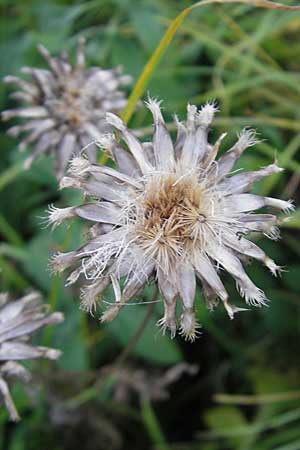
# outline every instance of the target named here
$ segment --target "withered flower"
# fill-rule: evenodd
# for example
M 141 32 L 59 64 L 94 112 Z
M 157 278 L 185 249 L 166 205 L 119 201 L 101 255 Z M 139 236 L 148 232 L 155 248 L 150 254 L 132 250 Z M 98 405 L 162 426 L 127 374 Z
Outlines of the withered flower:
M 156 369 L 152 370 L 148 368 L 121 367 L 115 375 L 116 381 L 114 388 L 114 400 L 124 403 L 128 403 L 133 395 L 137 393 L 141 400 L 145 399 L 153 401 L 157 401 L 164 400 L 170 397 L 169 388 L 185 375 L 195 376 L 198 372 L 198 366 L 183 362 L 174 365 L 170 368 L 166 370 Z
M 115 303 L 102 316 L 103 321 L 112 320 L 126 303 L 138 294 L 148 280 L 154 277 L 164 300 L 165 313 L 159 323 L 164 331 L 169 328 L 173 337 L 177 329 L 176 302 L 179 298 L 182 303 L 182 313 L 180 319 L 180 333 L 187 339 L 194 340 L 199 326 L 195 317 L 194 307 L 196 279 L 201 282 L 208 309 L 214 309 L 220 298 L 231 319 L 235 313 L 244 309 L 230 304 L 227 293 L 218 274 L 222 267 L 235 279 L 239 291 L 248 305 L 262 306 L 267 302 L 264 292 L 253 283 L 244 270 L 242 263 L 244 256 L 260 260 L 275 276 L 280 269 L 257 245 L 245 238 L 250 232 L 260 232 L 272 239 L 278 239 L 277 218 L 271 214 L 256 214 L 255 211 L 263 207 L 271 207 L 286 212 L 292 209 L 291 202 L 249 193 L 252 183 L 264 177 L 283 170 L 274 163 L 257 171 L 232 173 L 232 169 L 244 150 L 257 143 L 254 130 L 245 129 L 240 133 L 234 146 L 217 159 L 216 158 L 224 133 L 212 146 L 208 141 L 208 131 L 217 108 L 214 104 L 208 103 L 199 110 L 194 105 L 188 105 L 186 126 L 176 119 L 177 137 L 173 143 L 165 124 L 158 101 L 150 100 L 147 106 L 151 110 L 154 120 L 154 133 L 152 142 L 141 143 L 116 115 L 107 113 L 107 122 L 112 125 L 126 145 L 129 152 L 111 135 L 102 136 L 98 143 L 110 153 L 118 166 L 118 170 L 103 165 L 95 164 L 82 157 L 75 158 L 71 164 L 68 177 L 62 178 L 61 187 L 75 187 L 91 197 L 91 201 L 82 205 L 63 209 L 50 208 L 49 223 L 56 225 L 67 219 L 77 216 L 95 223 L 91 228 L 91 239 L 76 251 L 54 255 L 52 267 L 59 272 L 76 265 L 68 279 L 68 283 L 74 283 L 82 273 L 89 282 L 82 292 L 82 307 L 92 312 L 103 289 L 111 282 L 115 293 Z M 120 278 L 126 279 L 123 291 L 120 286 Z
M 60 356 L 61 352 L 55 349 L 39 346 L 34 346 L 27 342 L 33 332 L 41 328 L 46 325 L 59 323 L 63 321 L 63 316 L 61 312 L 48 313 L 47 306 L 41 304 L 41 297 L 37 292 L 32 292 L 15 301 L 9 301 L 8 294 L 0 294 L 0 391 L 11 420 L 15 421 L 19 420 L 19 416 L 10 394 L 7 379 L 17 378 L 23 381 L 29 381 L 31 377 L 30 372 L 16 361 L 40 358 L 56 359 Z
M 49 66 L 48 70 L 30 67 L 23 67 L 22 72 L 32 77 L 30 82 L 14 76 L 6 76 L 4 82 L 16 84 L 21 90 L 12 93 L 11 97 L 29 105 L 22 108 L 4 111 L 1 116 L 4 121 L 13 118 L 22 118 L 26 120 L 24 124 L 11 127 L 7 132 L 12 136 L 16 137 L 23 133 L 27 134 L 26 138 L 21 141 L 19 149 L 24 150 L 29 144 L 36 143 L 31 155 L 25 162 L 25 167 L 28 168 L 36 157 L 42 153 L 53 154 L 55 158 L 55 170 L 59 180 L 63 175 L 72 155 L 76 155 L 83 147 L 88 146 L 86 151 L 91 159 L 95 159 L 96 146 L 92 143 L 99 139 L 102 133 L 109 130 L 104 118 L 106 111 L 118 112 L 126 105 L 126 94 L 118 88 L 130 83 L 130 77 L 123 75 L 120 67 L 108 70 L 97 67 L 85 68 L 85 60 L 84 39 L 80 39 L 78 44 L 76 64 L 72 66 L 67 54 L 63 53 L 57 57 L 53 57 L 44 46 L 40 45 L 37 48 Z
M 78 439 L 90 445 L 84 449 L 105 450 L 111 450 L 124 449 L 128 429 L 126 421 L 117 419 L 124 419 L 124 415 L 118 413 L 118 409 L 99 408 L 99 403 L 95 397 L 88 399 L 84 402 L 73 403 L 73 398 L 78 396 L 78 390 L 83 391 L 92 385 L 94 389 L 100 390 L 106 383 L 109 376 L 113 374 L 114 382 L 111 386 L 110 398 L 115 404 L 121 403 L 129 407 L 136 404 L 137 400 L 154 402 L 166 400 L 171 396 L 171 389 L 173 385 L 183 378 L 189 376 L 195 376 L 198 372 L 198 366 L 182 362 L 167 368 L 144 366 L 140 364 L 136 366 L 127 365 L 120 367 L 105 365 L 100 370 L 81 372 L 79 378 L 77 373 L 63 370 L 48 378 L 44 396 L 47 403 L 47 415 L 55 430 L 64 434 L 64 448 L 74 448 L 74 440 Z M 93 442 L 88 438 L 93 435 Z

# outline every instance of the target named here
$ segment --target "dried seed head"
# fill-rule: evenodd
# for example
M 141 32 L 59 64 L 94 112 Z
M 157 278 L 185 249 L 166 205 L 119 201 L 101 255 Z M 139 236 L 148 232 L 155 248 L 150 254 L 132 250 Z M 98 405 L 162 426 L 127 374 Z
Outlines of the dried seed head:
M 92 160 L 96 160 L 96 141 L 101 138 L 102 133 L 109 131 L 111 127 L 106 122 L 104 118 L 106 111 L 118 112 L 126 105 L 126 95 L 120 88 L 130 82 L 130 77 L 122 75 L 120 67 L 106 70 L 99 67 L 85 68 L 85 58 L 84 39 L 79 40 L 76 65 L 72 66 L 66 54 L 56 57 L 51 56 L 47 49 L 39 44 L 38 50 L 46 61 L 49 67 L 47 70 L 35 68 L 23 68 L 22 72 L 32 78 L 30 82 L 11 76 L 5 77 L 5 82 L 16 84 L 21 91 L 12 93 L 12 97 L 19 101 L 25 102 L 28 106 L 19 109 L 3 111 L 2 120 L 21 117 L 27 121 L 23 124 L 14 126 L 8 130 L 9 135 L 17 137 L 24 132 L 28 135 L 20 144 L 20 149 L 24 150 L 29 144 L 36 143 L 32 153 L 25 163 L 25 168 L 29 168 L 35 158 L 42 153 L 54 154 L 56 163 L 56 172 L 58 179 L 62 177 L 72 155 L 77 155 L 84 147 Z
M 235 279 L 238 290 L 248 305 L 262 306 L 268 303 L 264 292 L 255 285 L 244 270 L 242 263 L 246 257 L 259 260 L 275 275 L 281 270 L 258 246 L 244 237 L 251 232 L 259 232 L 271 238 L 278 238 L 277 217 L 271 214 L 255 214 L 261 207 L 270 207 L 287 212 L 293 208 L 291 202 L 249 193 L 254 182 L 281 170 L 275 163 L 256 171 L 232 173 L 234 165 L 245 149 L 257 142 L 254 131 L 247 129 L 242 131 L 233 147 L 217 159 L 218 149 L 226 134 L 221 135 L 212 146 L 208 141 L 208 131 L 217 109 L 216 104 L 208 103 L 199 110 L 193 105 L 188 105 L 186 125 L 175 119 L 178 131 L 175 144 L 168 133 L 158 101 L 149 100 L 147 105 L 153 115 L 154 123 L 153 141 L 142 144 L 118 117 L 111 113 L 107 114 L 107 120 L 120 134 L 129 152 L 111 135 L 103 137 L 101 141 L 117 163 L 118 171 L 107 167 L 79 160 L 72 163 L 68 179 L 63 179 L 63 185 L 76 187 L 92 198 L 92 202 L 72 209 L 72 214 L 97 223 L 91 227 L 91 239 L 78 250 L 67 254 L 64 267 L 76 267 L 68 279 L 74 283 L 81 274 L 89 282 L 82 294 L 84 309 L 95 310 L 96 304 L 111 278 L 117 302 L 103 314 L 102 321 L 111 320 L 117 315 L 127 301 L 136 296 L 151 277 L 155 278 L 164 301 L 165 313 L 159 324 L 164 332 L 169 329 L 173 338 L 179 323 L 180 334 L 192 342 L 199 333 L 194 310 L 196 279 L 202 284 L 207 307 L 212 310 L 221 301 L 231 319 L 236 312 L 246 310 L 230 304 L 226 290 L 219 276 L 219 269 L 223 268 Z M 176 301 L 181 299 L 182 313 L 179 322 L 176 315 Z M 119 284 L 121 278 L 126 279 L 122 293 Z M 64 212 L 58 212 L 57 222 L 64 218 Z M 56 266 L 61 267 L 61 255 Z M 70 212 L 67 208 L 65 217 L 70 216 Z
M 15 421 L 19 420 L 19 416 L 10 394 L 7 382 L 10 378 L 18 378 L 24 381 L 29 381 L 31 373 L 16 361 L 40 358 L 57 359 L 61 353 L 59 350 L 38 346 L 33 346 L 27 342 L 33 332 L 47 325 L 60 323 L 64 320 L 63 315 L 59 312 L 49 313 L 47 307 L 41 303 L 41 297 L 37 292 L 32 292 L 16 301 L 9 301 L 8 296 L 1 295 L 0 323 L 0 390 L 11 420 Z

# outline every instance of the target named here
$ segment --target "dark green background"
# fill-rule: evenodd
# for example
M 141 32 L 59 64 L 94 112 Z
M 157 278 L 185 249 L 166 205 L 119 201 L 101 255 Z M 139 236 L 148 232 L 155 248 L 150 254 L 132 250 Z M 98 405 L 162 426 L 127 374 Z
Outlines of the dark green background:
M 14 398 L 23 419 L 19 425 L 8 424 L 5 410 L 0 411 L 0 448 L 4 450 L 40 450 L 113 449 L 142 450 L 150 448 L 188 450 L 300 450 L 300 372 L 299 343 L 300 319 L 300 243 L 299 238 L 300 214 L 296 211 L 291 222 L 282 229 L 282 240 L 278 242 L 261 239 L 259 243 L 276 262 L 288 269 L 276 280 L 262 267 L 255 263 L 247 269 L 257 285 L 264 289 L 271 302 L 269 308 L 253 309 L 230 321 L 222 308 L 211 314 L 204 308 L 200 290 L 197 295 L 197 308 L 203 334 L 194 344 L 185 343 L 180 337 L 173 341 L 159 334 L 154 323 L 161 314 L 161 305 L 156 306 L 154 316 L 124 366 L 144 370 L 152 377 L 160 377 L 167 368 L 182 361 L 200 365 L 197 376 L 184 376 L 171 387 L 169 400 L 151 403 L 133 395 L 130 402 L 123 404 L 113 401 L 114 383 L 105 384 L 98 389 L 103 367 L 114 362 L 135 332 L 146 313 L 147 306 L 127 307 L 112 324 L 103 326 L 79 310 L 78 291 L 63 289 L 63 279 L 51 277 L 47 268 L 49 253 L 59 249 L 75 248 L 84 237 L 83 223 L 74 222 L 70 228 L 61 227 L 53 232 L 43 227 L 41 219 L 49 203 L 66 206 L 76 202 L 76 193 L 59 191 L 48 158 L 42 158 L 3 189 L 2 182 L 25 156 L 18 153 L 16 141 L 3 134 L 1 138 L 0 179 L 0 241 L 1 290 L 8 290 L 16 297 L 29 287 L 41 290 L 54 309 L 64 310 L 66 317 L 65 323 L 39 336 L 39 340 L 62 349 L 64 354 L 58 363 L 31 364 L 36 380 L 26 388 L 18 384 L 13 387 Z M 271 177 L 254 186 L 257 193 L 285 198 L 290 195 L 299 204 L 300 86 L 300 13 L 259 10 L 245 5 L 216 5 L 195 10 L 184 22 L 154 75 L 148 88 L 150 94 L 164 100 L 165 118 L 170 121 L 175 111 L 184 119 L 187 102 L 199 104 L 216 98 L 221 110 L 211 136 L 212 141 L 223 131 L 228 131 L 227 145 L 234 141 L 237 132 L 247 125 L 257 128 L 264 142 L 246 152 L 238 166 L 253 170 L 276 159 L 286 172 Z M 1 76 L 18 73 L 23 65 L 45 66 L 35 47 L 40 41 L 54 54 L 65 48 L 73 55 L 79 35 L 87 38 L 88 65 L 114 66 L 120 64 L 136 81 L 171 19 L 192 2 L 175 0 L 122 0 L 62 1 L 1 0 Z M 130 122 L 133 127 L 148 127 L 151 123 L 150 114 L 141 107 Z M 251 395 L 250 405 L 240 405 L 231 397 L 232 404 L 221 403 L 217 393 L 233 395 Z M 1 110 L 14 105 L 8 99 L 9 87 L 1 86 Z M 233 302 L 240 302 L 232 281 L 224 275 Z M 279 401 L 275 394 L 293 391 L 289 400 Z M 62 424 L 56 417 L 61 408 L 66 416 Z M 151 286 L 145 290 L 145 298 L 150 299 L 154 292 Z

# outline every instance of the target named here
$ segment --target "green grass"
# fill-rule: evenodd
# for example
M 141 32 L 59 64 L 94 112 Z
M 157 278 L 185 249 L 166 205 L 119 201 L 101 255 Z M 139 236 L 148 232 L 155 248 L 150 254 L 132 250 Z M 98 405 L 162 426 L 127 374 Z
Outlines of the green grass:
M 30 286 L 40 290 L 54 309 L 64 310 L 67 319 L 64 324 L 44 334 L 40 339 L 64 351 L 59 363 L 33 363 L 36 375 L 34 390 L 38 389 L 38 395 L 25 396 L 24 387 L 16 385 L 12 392 L 23 419 L 19 425 L 8 424 L 6 413 L 0 410 L 0 450 L 74 450 L 78 448 L 114 450 L 174 449 L 183 450 L 296 450 L 300 448 L 300 425 L 299 396 L 291 401 L 292 392 L 299 392 L 300 276 L 299 245 L 300 117 L 300 12 L 259 10 L 245 4 L 215 5 L 194 9 L 179 26 L 173 38 L 160 54 L 161 58 L 134 99 L 147 94 L 163 99 L 164 111 L 170 127 L 174 111 L 183 119 L 187 102 L 201 103 L 211 99 L 218 100 L 220 108 L 211 139 L 226 130 L 228 146 L 245 125 L 257 128 L 263 141 L 243 155 L 239 166 L 251 170 L 276 160 L 287 170 L 256 185 L 255 190 L 261 194 L 295 199 L 296 209 L 291 221 L 283 224 L 281 242 L 260 239 L 260 243 L 269 254 L 289 271 L 276 279 L 255 263 L 248 272 L 265 291 L 271 302 L 269 308 L 252 310 L 230 321 L 221 309 L 211 315 L 205 310 L 200 293 L 197 298 L 199 319 L 203 327 L 202 337 L 193 344 L 160 336 L 154 323 L 161 313 L 161 304 L 155 305 L 152 319 L 124 363 L 125 367 L 145 371 L 152 378 L 160 377 L 167 368 L 183 361 L 199 364 L 199 373 L 193 377 L 185 375 L 171 386 L 169 398 L 162 401 L 150 401 L 133 393 L 124 404 L 113 397 L 119 382 L 106 376 L 105 367 L 113 365 L 131 340 L 145 316 L 147 306 L 128 307 L 111 325 L 103 326 L 79 310 L 78 290 L 63 288 L 63 278 L 52 278 L 47 268 L 49 253 L 58 249 L 73 249 L 84 236 L 83 224 L 75 222 L 68 229 L 61 227 L 52 232 L 40 224 L 49 203 L 68 205 L 75 200 L 71 192 L 58 191 L 52 172 L 52 161 L 41 157 L 26 174 L 20 170 L 24 156 L 18 152 L 16 140 L 1 135 L 0 184 L 0 288 L 17 296 Z M 53 54 L 64 48 L 74 52 L 78 36 L 87 36 L 88 64 L 109 67 L 121 64 L 136 82 L 167 29 L 178 14 L 194 2 L 174 0 L 93 0 L 86 2 L 62 0 L 33 1 L 3 0 L 1 4 L 1 76 L 18 73 L 20 67 L 43 64 L 36 51 L 36 44 L 42 42 Z M 130 106 L 125 114 L 132 127 L 145 129 L 149 134 L 150 115 L 139 107 L 133 115 Z M 11 106 L 7 87 L 0 87 L 1 109 Z M 254 403 L 246 406 L 235 401 L 235 396 L 252 396 Z M 234 303 L 238 297 L 230 280 L 224 277 Z M 147 300 L 152 298 L 153 290 L 150 286 L 144 295 Z M 255 398 L 272 399 L 266 403 L 255 403 Z M 287 400 L 279 400 L 281 393 L 287 393 Z M 230 404 L 224 404 L 224 398 L 231 399 Z

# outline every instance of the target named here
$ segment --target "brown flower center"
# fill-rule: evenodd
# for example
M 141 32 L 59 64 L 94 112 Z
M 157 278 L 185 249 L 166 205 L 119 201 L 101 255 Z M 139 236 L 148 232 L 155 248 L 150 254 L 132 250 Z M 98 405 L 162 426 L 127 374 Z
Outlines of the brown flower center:
M 198 235 L 201 224 L 205 223 L 208 211 L 207 203 L 203 190 L 199 184 L 196 175 L 179 176 L 178 174 L 171 174 L 169 175 L 155 175 L 148 182 L 146 186 L 145 195 L 141 198 L 139 208 L 139 213 L 137 218 L 136 231 L 139 241 L 143 248 L 152 248 L 154 253 L 166 250 L 169 254 L 174 256 L 182 253 L 183 249 Z

